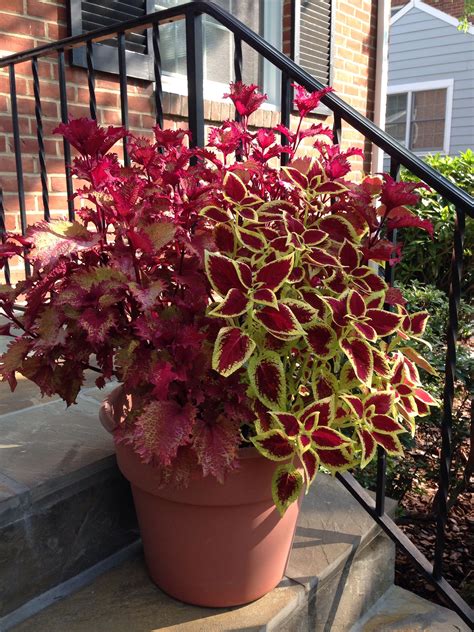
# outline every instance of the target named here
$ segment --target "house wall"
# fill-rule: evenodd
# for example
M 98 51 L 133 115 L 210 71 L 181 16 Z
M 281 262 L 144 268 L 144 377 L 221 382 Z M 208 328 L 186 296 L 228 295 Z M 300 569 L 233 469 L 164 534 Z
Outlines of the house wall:
M 360 0 L 356 9 L 349 0 L 335 0 L 335 19 L 333 49 L 333 84 L 339 95 L 368 117 L 373 118 L 374 89 L 376 4 L 367 0 Z M 0 6 L 0 57 L 41 45 L 67 36 L 66 0 L 9 0 Z M 67 211 L 62 139 L 52 133 L 60 118 L 60 111 L 57 57 L 53 56 L 39 60 L 39 71 L 50 210 L 52 216 L 64 216 Z M 26 208 L 28 224 L 43 219 L 43 209 L 31 62 L 16 65 L 16 79 Z M 3 190 L 6 229 L 10 231 L 20 231 L 19 207 L 11 116 L 10 88 L 7 69 L 1 69 L 0 74 L 0 186 Z M 131 131 L 144 135 L 155 124 L 153 90 L 153 83 L 129 78 L 128 83 L 129 125 Z M 99 123 L 109 125 L 121 125 L 120 94 L 117 76 L 96 72 L 96 94 Z M 68 112 L 71 117 L 89 116 L 87 77 L 85 70 L 66 65 Z M 164 94 L 165 127 L 187 127 L 187 97 L 175 94 Z M 235 115 L 230 103 L 205 101 L 204 113 L 208 125 L 215 124 Z M 366 151 L 366 160 L 354 159 L 355 168 L 370 169 L 370 146 L 353 130 L 346 128 L 343 134 L 344 146 L 358 146 Z M 279 121 L 278 111 L 257 112 L 252 123 L 256 126 L 275 126 Z M 21 274 L 21 261 L 16 264 L 17 274 Z M 321 117 L 330 125 L 330 117 Z M 283 25 L 288 29 L 288 16 Z
M 454 25 L 449 24 L 416 8 L 412 8 L 391 26 L 389 42 L 389 58 L 388 87 L 406 84 L 419 84 L 440 79 L 454 79 L 451 129 L 449 153 L 453 155 L 468 148 L 474 147 L 474 122 L 473 115 L 474 93 L 474 38 L 472 34 L 459 32 Z
M 427 4 L 454 17 L 459 18 L 464 15 L 465 7 L 465 0 L 423 0 L 425 4 Z M 408 0 L 392 0 L 391 4 L 392 8 L 405 6 L 408 2 Z

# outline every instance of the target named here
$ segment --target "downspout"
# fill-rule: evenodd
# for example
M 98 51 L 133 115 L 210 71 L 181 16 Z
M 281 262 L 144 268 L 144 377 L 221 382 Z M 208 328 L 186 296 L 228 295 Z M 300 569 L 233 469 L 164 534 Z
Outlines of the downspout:
M 390 20 L 391 0 L 379 0 L 377 4 L 377 24 L 376 47 L 375 91 L 374 116 L 374 123 L 383 130 L 385 129 L 386 103 L 387 99 L 388 65 L 388 45 Z M 372 147 L 372 172 L 376 173 L 383 171 L 383 151 L 374 144 Z

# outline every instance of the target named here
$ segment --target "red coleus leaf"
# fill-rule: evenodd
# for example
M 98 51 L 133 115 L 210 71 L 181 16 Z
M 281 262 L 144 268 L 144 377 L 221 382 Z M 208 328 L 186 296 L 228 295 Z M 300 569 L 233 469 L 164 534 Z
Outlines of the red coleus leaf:
M 330 426 L 334 419 L 334 401 L 332 397 L 329 397 L 322 400 L 314 402 L 305 408 L 300 414 L 300 420 L 306 430 L 311 431 L 316 421 L 318 427 L 326 427 Z
M 355 270 L 359 264 L 360 258 L 360 254 L 354 244 L 347 240 L 345 240 L 340 249 L 339 254 L 340 259 L 343 266 L 349 271 Z
M 156 462 L 163 466 L 167 466 L 171 464 L 177 453 L 179 447 L 188 443 L 190 434 L 194 423 L 194 409 L 189 405 L 182 407 L 175 401 L 152 401 L 144 407 L 141 413 L 137 418 L 135 423 L 133 444 L 135 449 L 146 464 Z
M 390 212 L 388 216 L 387 227 L 389 231 L 400 228 L 413 227 L 421 228 L 423 230 L 429 233 L 430 237 L 433 237 L 433 232 L 434 230 L 432 222 L 430 220 L 419 217 L 414 213 L 405 207 L 397 207 Z
M 366 342 L 357 338 L 347 338 L 339 342 L 342 350 L 343 350 L 349 360 L 358 379 L 365 385 L 370 386 L 372 381 L 373 369 L 373 355 L 370 345 Z
M 233 172 L 227 171 L 224 177 L 224 183 L 223 181 L 224 191 L 225 195 L 233 201 L 236 202 L 240 202 L 246 198 L 248 193 L 245 185 L 239 177 L 235 174 Z
M 237 234 L 240 241 L 244 246 L 254 252 L 261 252 L 265 247 L 266 243 L 264 238 L 260 234 L 253 231 L 242 228 L 237 228 Z
M 303 452 L 300 457 L 305 471 L 306 486 L 309 486 L 313 481 L 315 477 L 318 470 L 319 462 L 319 458 L 317 454 L 313 449 L 309 448 Z
M 399 288 L 389 287 L 385 294 L 385 303 L 388 305 L 402 305 L 402 306 L 406 304 L 406 300 L 404 298 Z
M 367 321 L 375 330 L 379 336 L 386 336 L 394 333 L 400 326 L 403 318 L 399 315 L 389 311 L 380 309 L 368 309 L 366 315 Z
M 312 433 L 312 440 L 317 449 L 321 448 L 324 449 L 337 449 L 350 443 L 349 439 L 340 433 L 328 427 L 319 427 Z
M 278 309 L 278 301 L 276 296 L 274 292 L 267 288 L 262 288 L 254 291 L 253 300 L 257 303 L 273 307 Z
M 413 205 L 417 203 L 419 199 L 419 194 L 413 192 L 414 190 L 421 187 L 426 186 L 421 183 L 405 182 L 401 181 L 399 182 L 395 181 L 392 177 L 387 174 L 384 174 L 384 182 L 382 187 L 381 198 L 382 205 L 389 210 L 406 205 Z
M 371 342 L 375 342 L 377 338 L 377 334 L 374 328 L 366 323 L 362 322 L 354 322 L 352 325 L 354 330 L 363 338 Z
M 286 379 L 283 365 L 279 356 L 276 352 L 266 351 L 262 355 L 251 358 L 248 368 L 249 381 L 260 401 L 271 410 L 276 410 L 284 408 L 286 404 Z
M 356 242 L 358 241 L 356 232 L 350 222 L 341 217 L 333 215 L 329 215 L 320 219 L 318 223 L 318 228 L 326 232 L 330 235 L 332 240 L 342 244 L 347 241 L 350 242 Z
M 258 270 L 255 275 L 254 282 L 263 286 L 273 291 L 277 291 L 283 284 L 289 276 L 293 267 L 294 255 L 291 254 L 266 264 Z
M 262 455 L 271 460 L 278 461 L 286 460 L 294 454 L 295 447 L 293 442 L 287 437 L 283 430 L 273 429 L 251 438 L 252 443 Z
M 277 422 L 287 436 L 292 438 L 297 436 L 300 431 L 300 427 L 298 421 L 296 417 L 290 413 L 280 412 L 272 412 L 271 415 Z
M 275 133 L 271 130 L 262 128 L 258 130 L 256 136 L 258 143 L 262 149 L 265 149 L 272 145 L 275 141 Z
M 308 344 L 318 358 L 323 359 L 328 359 L 334 356 L 337 351 L 337 338 L 334 329 L 324 323 L 320 322 L 311 325 L 306 331 Z
M 324 231 L 319 229 L 306 229 L 303 234 L 303 238 L 305 245 L 309 247 L 318 245 L 322 243 L 329 235 Z
M 238 328 L 234 327 L 227 327 L 220 330 L 216 340 L 212 360 L 212 368 L 222 375 L 229 376 L 242 366 L 248 360 L 255 348 L 255 342 Z
M 296 84 L 292 84 L 295 89 L 295 93 L 294 102 L 301 116 L 304 117 L 318 106 L 322 97 L 326 94 L 333 91 L 333 88 L 327 87 L 319 91 L 309 92 L 304 88 Z
M 280 514 L 283 515 L 291 503 L 297 500 L 303 488 L 303 478 L 300 472 L 291 464 L 285 464 L 278 467 L 275 471 L 272 481 L 272 498 Z
M 255 319 L 259 322 L 271 333 L 278 338 L 286 339 L 300 336 L 304 333 L 292 312 L 286 305 L 278 302 L 278 308 L 269 307 L 265 307 L 261 310 L 255 313 Z
M 74 147 L 84 156 L 94 156 L 103 155 L 119 140 L 128 134 L 125 129 L 121 127 L 115 127 L 109 126 L 107 129 L 99 126 L 95 120 L 84 118 L 69 120 L 68 124 L 62 123 L 52 131 L 55 134 L 60 134 Z
M 231 318 L 236 317 L 246 312 L 248 304 L 248 300 L 245 293 L 237 289 L 231 288 L 222 302 L 221 302 L 213 309 L 209 313 L 209 315 L 218 317 Z
M 375 430 L 378 432 L 387 433 L 396 433 L 403 432 L 406 430 L 400 424 L 391 417 L 387 415 L 381 414 L 377 414 L 370 417 L 370 422 Z
M 371 433 L 376 442 L 384 448 L 389 455 L 393 455 L 395 456 L 403 454 L 403 449 L 399 439 L 398 439 L 397 435 L 381 433 L 381 432 L 372 431 Z
M 215 226 L 213 231 L 214 239 L 216 245 L 218 250 L 222 253 L 229 254 L 233 254 L 235 246 L 235 237 L 234 233 L 229 225 L 221 223 Z
M 357 431 L 361 444 L 362 451 L 360 467 L 363 468 L 375 457 L 376 452 L 377 444 L 369 430 L 363 429 L 358 428 Z
M 352 462 L 349 456 L 344 450 L 336 449 L 326 449 L 318 448 L 317 453 L 321 464 L 332 472 L 339 471 L 349 468 L 351 466 Z
M 201 215 L 215 222 L 220 222 L 224 223 L 229 221 L 229 213 L 224 209 L 216 206 L 207 206 L 201 209 L 200 214 Z
M 312 307 L 308 303 L 294 299 L 284 299 L 280 302 L 289 307 L 302 327 L 304 328 L 318 318 L 318 312 Z
M 366 311 L 365 303 L 361 295 L 355 290 L 351 290 L 348 295 L 346 300 L 347 310 L 348 314 L 354 317 L 359 318 L 363 317 Z
M 405 331 L 413 336 L 420 336 L 424 333 L 429 316 L 428 312 L 416 312 L 408 316 L 409 322 L 409 326 Z
M 224 98 L 231 98 L 238 113 L 242 116 L 248 116 L 258 109 L 267 98 L 265 94 L 258 93 L 258 86 L 254 84 L 246 85 L 240 81 L 238 81 L 230 84 L 230 93 L 223 94 Z
M 322 249 L 318 248 L 311 248 L 311 250 L 307 252 L 306 257 L 314 264 L 318 266 L 323 267 L 328 266 L 338 268 L 340 264 L 337 258 Z
M 437 402 L 428 392 L 421 388 L 415 388 L 413 393 L 416 400 L 423 402 L 424 404 L 432 406 L 433 405 L 437 405 Z
M 375 348 L 373 348 L 374 370 L 376 374 L 382 377 L 386 378 L 390 377 L 391 373 L 391 369 L 388 362 L 386 354 L 382 352 Z
M 365 408 L 373 407 L 374 413 L 379 414 L 388 414 L 393 406 L 394 400 L 394 393 L 391 391 L 379 391 L 371 394 L 367 396 L 364 402 Z
M 364 404 L 358 396 L 352 395 L 342 395 L 342 400 L 347 403 L 352 411 L 355 415 L 358 420 L 363 419 L 364 415 Z
M 111 329 L 116 325 L 116 317 L 113 311 L 108 311 L 100 312 L 92 308 L 88 308 L 82 312 L 78 322 L 87 334 L 88 340 L 94 345 L 99 345 L 105 342 Z
M 206 251 L 205 256 L 205 265 L 207 276 L 214 290 L 223 297 L 226 296 L 230 289 L 237 289 L 244 292 L 251 286 L 251 270 L 246 264 L 235 261 L 223 255 Z

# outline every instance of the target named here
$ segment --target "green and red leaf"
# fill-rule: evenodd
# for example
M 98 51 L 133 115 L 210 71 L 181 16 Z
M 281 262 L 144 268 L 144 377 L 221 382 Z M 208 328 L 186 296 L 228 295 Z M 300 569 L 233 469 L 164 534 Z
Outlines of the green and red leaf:
M 398 314 L 381 309 L 368 309 L 366 315 L 367 321 L 375 330 L 379 336 L 385 336 L 393 334 L 400 326 L 403 318 Z
M 285 464 L 280 466 L 275 470 L 272 481 L 272 494 L 273 500 L 281 516 L 283 516 L 290 504 L 297 500 L 303 488 L 303 475 L 291 464 Z
M 308 489 L 314 480 L 318 470 L 319 462 L 319 458 L 317 452 L 310 448 L 304 451 L 300 456 L 301 461 L 303 465 L 305 476 L 306 488 Z
M 277 429 L 272 429 L 268 431 L 251 438 L 252 443 L 255 447 L 264 457 L 274 461 L 286 461 L 294 454 L 295 448 L 294 442 L 287 437 L 284 431 Z
M 227 327 L 220 330 L 216 340 L 212 360 L 212 368 L 224 376 L 229 376 L 241 367 L 251 356 L 255 348 L 255 342 L 238 328 L 234 327 Z
M 255 319 L 266 329 L 276 337 L 284 340 L 301 336 L 304 332 L 293 313 L 286 305 L 279 303 L 277 308 L 267 306 L 255 313 Z
M 221 302 L 209 312 L 210 316 L 229 318 L 234 318 L 246 312 L 248 305 L 248 300 L 245 294 L 240 290 L 233 288 L 231 288 L 222 302 Z
M 260 284 L 264 287 L 273 291 L 277 291 L 288 278 L 292 271 L 294 260 L 294 256 L 292 252 L 291 254 L 266 264 L 257 271 L 254 281 L 256 284 Z
M 250 269 L 245 263 L 237 262 L 221 254 L 206 251 L 205 256 L 205 265 L 207 276 L 214 290 L 224 298 L 231 289 L 237 289 L 243 292 L 247 291 L 251 284 L 252 275 Z
M 252 357 L 249 363 L 248 370 L 249 381 L 260 401 L 271 410 L 281 410 L 285 408 L 286 404 L 286 380 L 284 368 L 280 357 L 276 352 L 268 351 L 260 355 Z
M 310 325 L 306 331 L 308 344 L 318 358 L 327 360 L 333 357 L 337 351 L 337 337 L 334 329 L 322 322 L 318 322 Z
M 371 385 L 373 373 L 373 363 L 374 365 L 372 350 L 368 343 L 358 338 L 347 338 L 339 342 L 342 350 L 343 350 L 352 366 L 355 374 L 360 381 L 367 386 Z

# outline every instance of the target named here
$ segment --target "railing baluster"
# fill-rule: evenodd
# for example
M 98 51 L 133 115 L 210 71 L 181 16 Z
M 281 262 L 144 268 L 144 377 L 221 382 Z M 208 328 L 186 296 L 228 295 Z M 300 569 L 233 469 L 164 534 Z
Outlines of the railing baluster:
M 342 141 L 342 120 L 340 115 L 336 113 L 334 113 L 333 120 L 333 143 L 339 145 Z
M 68 123 L 68 112 L 67 97 L 64 50 L 60 49 L 58 53 L 58 71 L 60 95 L 60 99 L 61 121 L 66 124 Z M 74 217 L 73 189 L 71 173 L 71 154 L 69 142 L 64 137 L 63 139 L 64 158 L 67 196 L 68 216 L 70 221 L 73 221 Z
M 45 157 L 45 150 L 43 134 L 42 113 L 40 95 L 40 89 L 38 71 L 38 61 L 36 57 L 32 61 L 32 70 L 34 91 L 35 103 L 35 112 L 37 127 L 38 153 L 40 168 L 40 174 L 42 189 L 42 196 L 44 215 L 44 220 L 50 221 L 49 198 L 47 178 L 47 173 Z
M 240 37 L 236 34 L 234 34 L 234 82 L 242 82 L 242 41 Z M 237 149 L 235 155 L 236 160 L 240 162 L 243 158 L 242 153 L 242 141 L 240 141 Z M 241 116 L 235 108 L 234 118 L 236 122 L 241 122 Z
M 90 114 L 92 119 L 97 120 L 97 110 L 95 90 L 95 81 L 94 58 L 93 42 L 89 40 L 86 47 L 87 72 L 89 95 L 89 100 Z
M 191 133 L 191 146 L 204 146 L 204 116 L 203 93 L 203 53 L 202 30 L 202 15 L 195 12 L 192 6 L 186 10 L 186 49 L 187 71 L 188 93 L 188 112 L 189 126 Z
M 162 69 L 161 64 L 160 41 L 159 26 L 156 22 L 153 26 L 152 37 L 154 60 L 155 95 L 156 122 L 161 129 L 163 126 L 163 101 L 162 80 L 161 75 Z
M 292 96 L 291 82 L 290 78 L 287 74 L 283 73 L 281 75 L 281 124 L 290 129 L 291 102 Z M 287 153 L 281 153 L 281 164 L 284 165 L 288 164 L 289 156 Z M 288 139 L 282 132 L 281 137 L 281 144 L 284 146 L 288 145 Z
M 456 208 L 456 218 L 454 236 L 454 244 L 451 263 L 451 276 L 449 294 L 449 318 L 447 332 L 447 348 L 445 368 L 445 378 L 443 398 L 443 414 L 441 422 L 441 452 L 439 478 L 439 489 L 437 495 L 437 524 L 433 574 L 436 581 L 442 578 L 443 558 L 449 487 L 450 472 L 452 453 L 452 411 L 454 395 L 456 374 L 456 348 L 458 328 L 458 313 L 461 294 L 461 283 L 465 222 L 465 214 L 463 210 Z
M 128 130 L 129 123 L 128 120 L 128 102 L 127 81 L 126 60 L 125 37 L 125 33 L 121 31 L 118 35 L 118 54 L 119 70 L 120 90 L 121 118 L 122 126 Z M 127 139 L 125 136 L 123 140 L 124 164 L 126 167 L 130 166 L 130 159 L 128 154 Z
M 10 64 L 9 69 L 10 93 L 13 130 L 14 143 L 15 161 L 17 176 L 18 195 L 21 227 L 21 231 L 23 235 L 26 233 L 27 225 L 25 199 L 24 180 L 21 150 L 19 127 L 17 99 L 16 92 L 16 86 L 15 69 L 14 64 Z M 25 273 L 28 277 L 30 273 L 30 264 L 25 260 Z
M 3 190 L 0 186 L 0 239 L 1 243 L 5 243 L 6 238 L 5 211 L 3 201 Z M 11 284 L 9 263 L 8 259 L 5 259 L 4 270 L 5 281 L 7 285 Z

